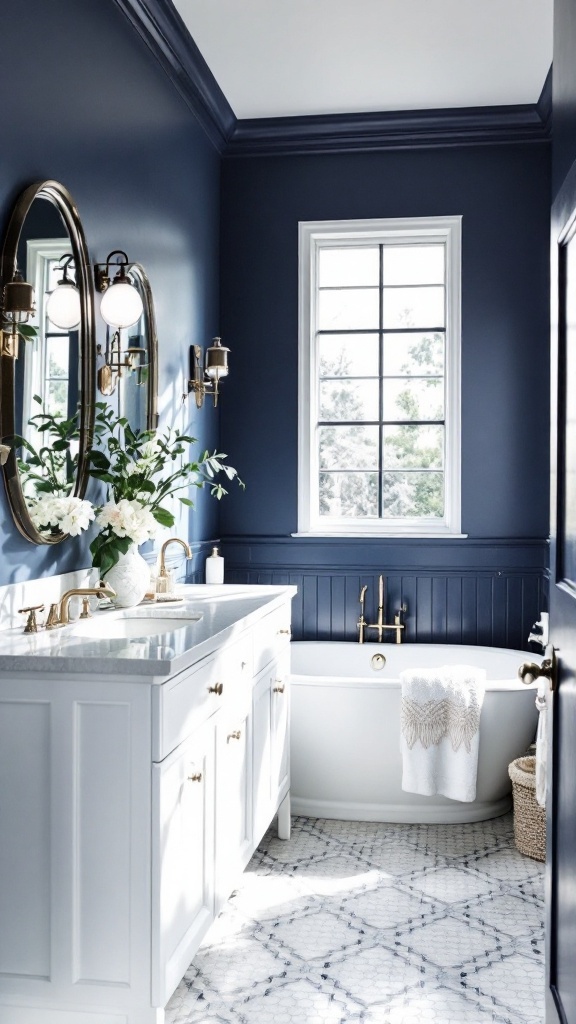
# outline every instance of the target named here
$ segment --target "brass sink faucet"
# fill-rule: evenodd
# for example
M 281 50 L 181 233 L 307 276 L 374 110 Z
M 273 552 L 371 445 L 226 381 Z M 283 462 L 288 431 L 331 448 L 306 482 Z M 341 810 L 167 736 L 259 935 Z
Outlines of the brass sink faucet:
M 90 617 L 89 604 L 88 600 L 89 596 L 95 596 L 99 598 L 110 597 L 115 597 L 116 593 L 110 585 L 104 581 L 100 581 L 97 587 L 91 588 L 76 588 L 65 592 L 60 600 L 59 604 L 52 604 L 50 610 L 46 623 L 46 628 L 48 629 L 66 625 L 70 623 L 69 612 L 69 607 L 70 601 L 73 596 L 80 596 L 84 599 L 83 604 L 82 618 Z
M 191 549 L 187 542 L 177 537 L 171 537 L 163 543 L 160 553 L 159 568 L 156 584 L 156 592 L 159 594 L 165 594 L 170 593 L 173 588 L 173 584 L 170 573 L 165 564 L 166 552 L 169 545 L 175 543 L 181 545 L 184 550 L 187 560 L 193 557 Z
M 360 595 L 361 614 L 358 621 L 359 637 L 359 643 L 365 643 L 364 633 L 366 629 L 375 629 L 378 633 L 378 643 L 382 643 L 383 639 L 383 632 L 389 630 L 395 630 L 395 642 L 399 645 L 402 641 L 402 631 L 406 628 L 401 619 L 402 613 L 406 610 L 404 606 L 394 615 L 394 624 L 386 624 L 384 621 L 384 608 L 385 604 L 384 595 L 384 577 L 380 573 L 379 580 L 378 609 L 377 623 L 371 624 L 367 623 L 364 616 L 364 605 L 367 586 L 362 587 Z

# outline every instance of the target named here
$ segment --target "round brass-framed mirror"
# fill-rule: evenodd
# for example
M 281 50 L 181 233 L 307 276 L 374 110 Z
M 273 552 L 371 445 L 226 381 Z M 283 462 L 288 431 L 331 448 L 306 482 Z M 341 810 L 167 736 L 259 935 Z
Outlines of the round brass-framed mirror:
M 18 198 L 7 227 L 1 256 L 2 319 L 0 327 L 0 442 L 9 448 L 2 468 L 9 503 L 16 527 L 33 544 L 57 544 L 69 536 L 56 527 L 36 527 L 31 514 L 40 497 L 46 494 L 83 497 L 87 482 L 85 453 L 90 445 L 94 422 L 94 314 L 91 265 L 79 213 L 70 193 L 58 181 L 46 180 L 30 185 Z M 74 299 L 80 321 L 70 326 L 58 326 L 48 318 L 48 298 L 63 280 L 77 289 Z M 11 314 L 12 301 L 5 288 L 21 278 L 35 289 L 35 308 L 27 315 Z

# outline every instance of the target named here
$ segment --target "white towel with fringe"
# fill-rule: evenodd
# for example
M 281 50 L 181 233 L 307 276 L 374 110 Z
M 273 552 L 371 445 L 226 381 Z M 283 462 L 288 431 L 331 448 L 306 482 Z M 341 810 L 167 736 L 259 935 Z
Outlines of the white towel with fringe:
M 469 802 L 475 800 L 478 758 L 480 716 L 484 697 L 486 672 L 473 666 L 459 665 L 447 665 L 436 669 L 422 669 L 406 670 L 400 673 L 402 692 L 401 718 L 402 788 L 406 791 L 428 796 L 439 794 L 458 801 Z

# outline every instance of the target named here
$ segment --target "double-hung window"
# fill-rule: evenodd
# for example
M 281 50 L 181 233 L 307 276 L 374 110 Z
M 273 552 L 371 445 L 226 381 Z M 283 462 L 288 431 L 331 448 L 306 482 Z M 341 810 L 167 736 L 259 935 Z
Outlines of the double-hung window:
M 460 217 L 394 220 L 300 223 L 299 454 L 299 533 L 343 535 L 424 536 L 460 534 Z

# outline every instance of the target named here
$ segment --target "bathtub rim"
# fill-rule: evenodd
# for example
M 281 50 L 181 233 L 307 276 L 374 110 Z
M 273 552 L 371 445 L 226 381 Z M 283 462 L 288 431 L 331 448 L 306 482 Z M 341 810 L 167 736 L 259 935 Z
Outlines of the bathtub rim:
M 328 686 L 353 686 L 358 688 L 365 687 L 385 686 L 390 689 L 401 687 L 401 680 L 396 676 L 385 678 L 378 673 L 372 677 L 356 675 L 336 676 L 328 674 L 310 674 L 291 671 L 291 682 L 295 685 Z M 429 647 L 439 651 L 451 651 L 458 650 L 492 654 L 499 652 L 517 656 L 519 665 L 524 661 L 529 660 L 538 664 L 542 662 L 543 656 L 529 651 L 474 645 L 446 644 L 401 644 L 402 650 Z M 527 689 L 537 690 L 537 681 L 527 684 L 518 678 L 503 677 L 496 679 L 486 679 L 486 692 L 523 692 Z M 290 646 L 301 648 L 308 646 L 325 646 L 336 648 L 351 647 L 351 641 L 293 640 Z M 363 645 L 352 642 L 354 648 L 374 648 L 374 653 L 384 653 L 389 644 L 367 643 Z M 462 664 L 469 664 L 463 655 Z M 482 668 L 481 663 L 474 667 Z M 395 643 L 392 648 L 396 650 Z

